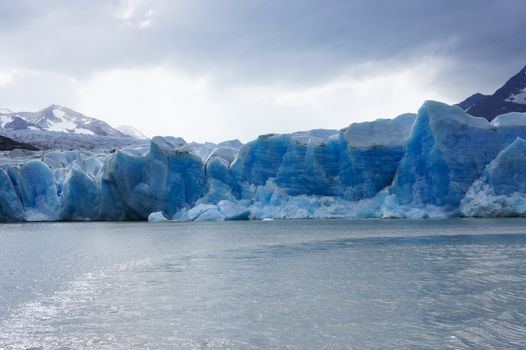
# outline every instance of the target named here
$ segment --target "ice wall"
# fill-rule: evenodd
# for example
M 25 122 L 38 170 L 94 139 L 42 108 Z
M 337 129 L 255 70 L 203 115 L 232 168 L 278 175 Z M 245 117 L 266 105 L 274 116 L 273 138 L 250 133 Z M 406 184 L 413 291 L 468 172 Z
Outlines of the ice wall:
M 400 204 L 416 207 L 426 205 L 439 206 L 453 213 L 457 211 L 460 202 L 471 185 L 482 173 L 486 165 L 495 158 L 500 151 L 511 143 L 518 137 L 526 137 L 526 115 L 511 114 L 500 116 L 490 123 L 484 118 L 474 117 L 467 114 L 458 107 L 428 100 L 420 109 L 406 148 L 405 154 L 399 165 L 394 183 L 390 190 Z
M 526 216 L 526 141 L 521 138 L 517 138 L 513 143 L 501 151 L 498 155 L 485 169 L 481 177 L 472 184 L 461 202 L 460 209 L 463 216 L 487 217 Z
M 147 220 L 154 221 L 177 220 L 231 220 L 256 219 L 377 217 L 384 218 L 419 218 L 455 215 L 474 216 L 509 216 L 526 215 L 526 140 L 526 114 L 512 113 L 497 117 L 492 122 L 466 114 L 459 108 L 428 100 L 420 109 L 417 115 L 407 114 L 394 118 L 354 124 L 342 130 L 317 130 L 287 134 L 264 135 L 243 146 L 236 140 L 218 144 L 187 144 L 182 138 L 154 137 L 149 144 L 125 147 L 111 154 L 96 153 L 85 151 L 55 151 L 26 157 L 16 152 L 0 157 L 0 221 L 110 220 Z
M 322 137 L 309 132 L 279 135 L 264 135 L 244 146 L 241 150 L 238 157 L 231 167 L 232 176 L 237 184 L 263 185 L 270 179 L 289 195 L 311 195 L 336 196 L 355 201 L 373 196 L 391 183 L 401 158 L 415 118 L 415 114 L 406 114 L 391 120 L 387 119 L 354 124 L 347 128 Z

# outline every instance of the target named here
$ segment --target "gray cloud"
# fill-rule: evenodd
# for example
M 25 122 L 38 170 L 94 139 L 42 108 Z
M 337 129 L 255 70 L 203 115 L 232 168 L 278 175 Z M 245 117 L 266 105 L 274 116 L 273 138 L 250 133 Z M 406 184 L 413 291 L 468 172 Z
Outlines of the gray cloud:
M 228 77 L 245 81 L 278 80 L 292 82 L 315 81 L 339 74 L 344 69 L 367 62 L 386 62 L 403 64 L 415 57 L 426 56 L 444 57 L 454 63 L 450 73 L 460 83 L 465 79 L 484 88 L 505 73 L 518 70 L 524 62 L 526 51 L 523 39 L 526 35 L 526 2 L 519 0 L 502 1 L 482 0 L 452 1 L 423 1 L 417 0 L 383 1 L 376 0 L 338 1 L 287 0 L 277 2 L 233 0 L 215 1 L 146 1 L 126 18 L 118 18 L 119 6 L 127 2 L 83 1 L 6 1 L 0 1 L 2 63 L 75 75 L 101 69 L 171 62 L 190 71 L 209 71 Z M 151 26 L 142 29 L 138 26 L 150 10 Z M 487 77 L 476 73 L 486 71 Z
M 249 139 L 259 132 L 282 131 L 313 127 L 342 127 L 352 121 L 382 117 L 416 109 L 422 98 L 440 98 L 448 102 L 456 102 L 475 92 L 491 93 L 526 64 L 526 20 L 526 2 L 522 0 L 396 0 L 285 0 L 279 1 L 247 0 L 116 0 L 112 1 L 56 0 L 0 0 L 0 106 L 18 109 L 36 109 L 52 103 L 65 104 L 118 124 L 130 122 L 140 126 L 143 114 L 149 113 L 147 102 L 157 106 L 158 121 L 144 124 L 143 129 L 151 133 L 170 131 L 174 134 L 185 132 L 192 137 L 212 137 L 216 139 L 238 137 L 230 131 L 233 124 Z M 200 115 L 201 124 L 210 126 L 208 133 L 180 129 L 185 114 Z M 165 125 L 165 115 L 170 115 L 171 129 Z M 254 120 L 250 125 L 243 124 L 248 114 Z M 384 98 L 380 105 L 376 94 L 383 94 Z

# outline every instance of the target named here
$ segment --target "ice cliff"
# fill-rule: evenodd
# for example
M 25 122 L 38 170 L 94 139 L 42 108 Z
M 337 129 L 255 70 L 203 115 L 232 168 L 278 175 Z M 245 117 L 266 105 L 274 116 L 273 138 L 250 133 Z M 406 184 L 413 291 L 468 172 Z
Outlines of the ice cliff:
M 244 145 L 235 140 L 219 144 L 188 144 L 182 138 L 154 137 L 148 145 L 127 146 L 111 154 L 100 154 L 84 151 L 50 152 L 29 158 L 19 154 L 5 154 L 0 160 L 0 221 L 109 220 L 189 221 L 300 218 L 336 218 L 357 217 L 412 218 L 454 216 L 509 216 L 526 215 L 526 134 L 526 114 L 512 113 L 499 116 L 490 123 L 486 119 L 470 116 L 458 107 L 428 100 L 416 114 L 407 114 L 394 118 L 354 124 L 342 130 L 316 130 L 286 134 L 264 135 Z

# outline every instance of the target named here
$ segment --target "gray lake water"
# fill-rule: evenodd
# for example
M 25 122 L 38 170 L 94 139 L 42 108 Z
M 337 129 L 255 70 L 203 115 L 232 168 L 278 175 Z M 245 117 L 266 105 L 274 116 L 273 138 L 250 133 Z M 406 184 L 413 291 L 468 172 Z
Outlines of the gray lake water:
M 100 349 L 178 349 L 211 348 L 256 349 L 278 348 L 283 349 L 455 349 L 526 348 L 526 219 L 481 220 L 455 219 L 410 221 L 401 220 L 232 222 L 212 223 L 76 223 L 12 224 L 0 226 L 0 349 Z

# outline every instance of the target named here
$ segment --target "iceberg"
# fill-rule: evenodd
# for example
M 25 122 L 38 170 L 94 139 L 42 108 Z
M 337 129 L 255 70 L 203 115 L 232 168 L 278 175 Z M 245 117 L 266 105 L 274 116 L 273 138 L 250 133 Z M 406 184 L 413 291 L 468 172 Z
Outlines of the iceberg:
M 154 223 L 157 222 L 164 222 L 169 220 L 164 216 L 162 212 L 152 212 L 148 217 L 148 222 Z

